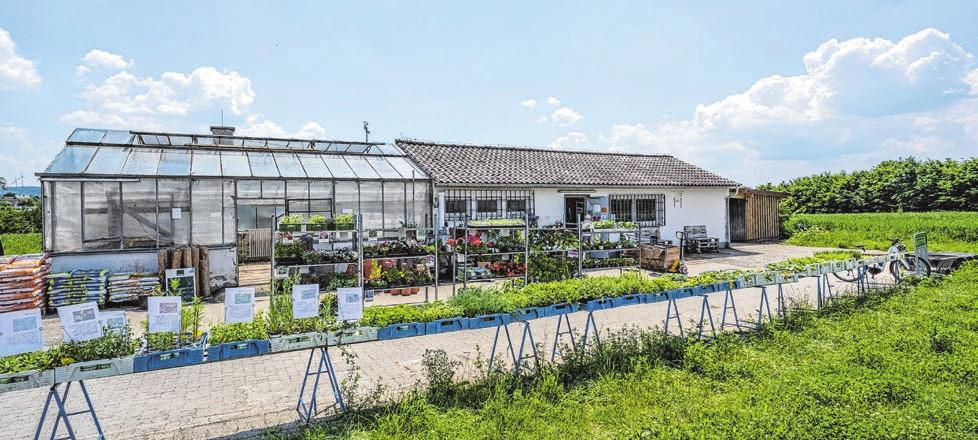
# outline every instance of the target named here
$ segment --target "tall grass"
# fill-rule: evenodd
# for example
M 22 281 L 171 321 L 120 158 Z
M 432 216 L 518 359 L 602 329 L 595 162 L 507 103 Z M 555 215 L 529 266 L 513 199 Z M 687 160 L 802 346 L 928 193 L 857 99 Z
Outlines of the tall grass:
M 297 438 L 904 438 L 974 438 L 978 433 L 978 326 L 973 288 L 978 281 L 978 264 L 971 263 L 941 283 L 928 280 L 927 285 L 885 291 L 858 298 L 848 298 L 816 313 L 798 312 L 748 335 L 725 335 L 707 344 L 656 333 L 627 331 L 605 339 L 601 347 L 530 376 L 490 375 L 478 381 L 458 384 L 451 379 L 454 369 L 445 356 L 425 356 L 431 386 L 383 407 L 351 414 L 299 433 Z
M 40 233 L 13 233 L 9 234 L 0 234 L 0 241 L 3 245 L 5 255 L 16 255 L 40 253 L 42 246 Z
M 939 251 L 978 252 L 978 212 L 929 212 L 925 213 L 870 213 L 848 214 L 798 214 L 791 217 L 784 225 L 789 237 L 788 242 L 796 245 L 850 248 L 861 245 L 871 249 L 885 250 L 889 247 L 891 238 L 898 237 L 911 248 L 913 233 L 924 231 L 928 233 L 929 249 Z

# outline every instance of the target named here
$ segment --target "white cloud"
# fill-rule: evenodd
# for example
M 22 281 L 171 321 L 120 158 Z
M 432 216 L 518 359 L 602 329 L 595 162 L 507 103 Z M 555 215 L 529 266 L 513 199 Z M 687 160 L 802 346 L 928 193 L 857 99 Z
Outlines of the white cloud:
M 287 132 L 282 126 L 273 121 L 265 120 L 261 114 L 252 114 L 247 117 L 245 121 L 245 125 L 239 128 L 236 134 L 245 136 L 266 137 L 307 139 L 324 139 L 328 131 L 319 124 L 313 121 L 306 122 L 298 131 L 291 133 Z
M 588 137 L 585 133 L 577 132 L 568 132 L 566 135 L 558 137 L 550 143 L 549 147 L 553 149 L 578 149 L 590 146 L 590 142 Z
M 520 106 L 531 109 L 536 107 L 537 101 L 534 99 L 527 99 L 520 102 Z
M 581 114 L 574 110 L 568 107 L 561 107 L 553 112 L 550 119 L 555 123 L 561 126 L 565 126 L 572 125 L 584 117 Z
M 2 28 L 0 28 L 0 90 L 12 90 L 26 88 L 32 88 L 40 85 L 43 80 L 37 70 L 33 61 L 23 57 L 16 52 L 16 46 L 10 34 Z
M 0 176 L 5 177 L 8 183 L 12 183 L 13 178 L 18 177 L 22 174 L 26 185 L 33 185 L 37 183 L 34 173 L 45 169 L 48 163 L 60 148 L 62 144 L 54 144 L 42 146 L 37 146 L 30 142 L 27 132 L 22 128 L 7 124 L 0 124 L 0 162 L 5 165 L 0 169 Z
M 542 124 L 547 122 L 551 119 L 547 116 L 541 116 L 543 117 L 539 117 L 536 121 L 538 124 Z
M 551 105 L 552 106 L 559 106 L 561 102 L 556 98 L 551 96 L 546 99 L 547 104 Z
M 829 40 L 803 57 L 806 74 L 791 76 L 773 75 L 759 80 L 744 92 L 731 95 L 711 103 L 697 106 L 691 119 L 667 122 L 650 126 L 640 123 L 617 124 L 601 137 L 602 142 L 616 149 L 661 152 L 673 154 L 745 183 L 754 184 L 832 169 L 865 169 L 882 160 L 909 154 L 936 158 L 973 156 L 978 132 L 978 71 L 974 57 L 944 33 L 934 29 L 926 29 L 894 42 L 880 38 L 857 38 L 845 41 Z
M 95 69 L 104 69 L 121 70 L 131 68 L 135 64 L 132 59 L 126 60 L 122 55 L 116 54 L 98 49 L 94 49 L 90 51 L 81 59 L 83 64 L 77 65 L 76 71 L 79 75 L 83 75 Z

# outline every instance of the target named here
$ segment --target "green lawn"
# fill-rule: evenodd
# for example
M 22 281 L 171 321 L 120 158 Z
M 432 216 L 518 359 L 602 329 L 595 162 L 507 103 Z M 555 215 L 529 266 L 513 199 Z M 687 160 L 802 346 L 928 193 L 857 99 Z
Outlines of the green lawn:
M 16 255 L 36 253 L 41 252 L 41 233 L 24 233 L 22 234 L 0 234 L 0 240 L 3 244 L 4 252 L 7 255 Z
M 767 330 L 747 336 L 728 335 L 711 344 L 685 341 L 649 333 L 625 335 L 590 358 L 575 360 L 528 379 L 497 378 L 460 386 L 437 386 L 371 411 L 358 412 L 297 434 L 299 438 L 821 438 L 977 438 L 978 429 L 978 264 L 969 264 L 940 283 L 926 279 L 924 285 L 881 293 L 858 300 L 851 298 L 815 314 L 799 312 Z M 436 384 L 447 376 L 445 365 L 427 370 Z
M 871 213 L 849 214 L 798 214 L 791 217 L 785 224 L 785 228 L 789 235 L 788 243 L 805 246 L 815 246 L 849 248 L 859 245 L 863 245 L 870 249 L 884 250 L 888 248 L 892 237 L 900 237 L 908 247 L 912 249 L 912 237 L 915 232 L 928 231 L 929 249 L 937 251 L 978 252 L 978 212 L 929 212 L 927 213 Z

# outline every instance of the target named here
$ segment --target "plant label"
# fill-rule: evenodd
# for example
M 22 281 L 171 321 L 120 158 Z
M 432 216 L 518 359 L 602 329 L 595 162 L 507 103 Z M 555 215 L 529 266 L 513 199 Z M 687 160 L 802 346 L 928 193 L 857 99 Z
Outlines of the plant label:
M 181 268 L 179 269 L 168 269 L 165 271 L 166 291 L 172 294 L 178 294 L 186 298 L 192 298 L 196 296 L 195 268 Z
M 253 321 L 254 317 L 254 308 L 255 288 L 227 288 L 225 291 L 225 323 L 240 323 Z
M 148 298 L 148 329 L 149 333 L 157 333 L 166 332 L 179 333 L 181 330 L 181 298 L 178 296 L 158 296 Z
M 292 310 L 294 319 L 298 319 L 314 317 L 318 316 L 319 310 L 319 284 L 303 284 L 292 286 Z
M 363 313 L 363 289 L 359 287 L 354 287 L 350 288 L 337 288 L 338 312 L 338 320 L 343 321 L 350 321 L 361 320 Z
M 99 320 L 102 327 L 111 331 L 121 332 L 126 330 L 128 326 L 128 321 L 124 311 L 99 311 Z
M 25 353 L 42 350 L 43 346 L 42 322 L 40 309 L 29 310 L 0 313 L 0 357 L 10 356 Z
M 98 305 L 96 301 L 59 307 L 58 313 L 64 335 L 67 342 L 78 342 L 91 340 L 99 338 L 103 336 L 102 326 L 99 317 Z

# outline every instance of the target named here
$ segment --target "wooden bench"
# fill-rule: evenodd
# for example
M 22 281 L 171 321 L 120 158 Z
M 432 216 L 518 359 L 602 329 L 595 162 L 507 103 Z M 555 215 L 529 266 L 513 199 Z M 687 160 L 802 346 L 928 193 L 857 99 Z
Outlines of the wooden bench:
M 719 252 L 719 239 L 715 237 L 708 237 L 705 225 L 693 225 L 691 226 L 684 226 L 685 244 L 686 249 L 697 253 L 701 253 L 705 251 L 710 252 Z

